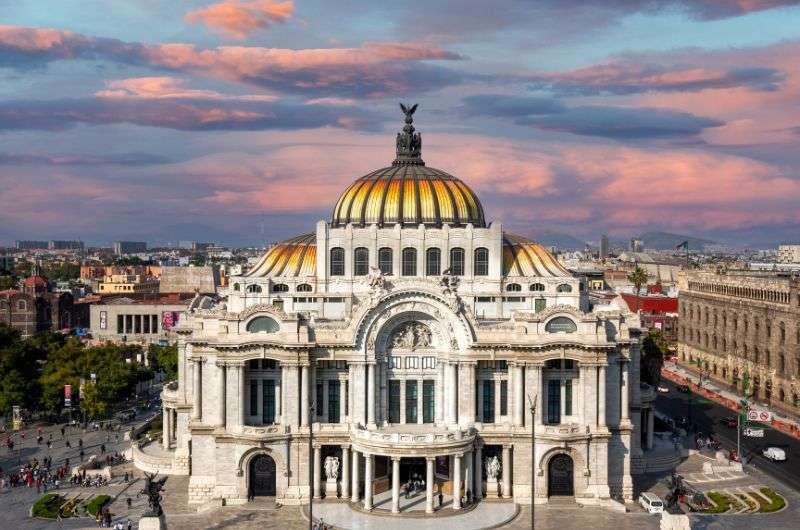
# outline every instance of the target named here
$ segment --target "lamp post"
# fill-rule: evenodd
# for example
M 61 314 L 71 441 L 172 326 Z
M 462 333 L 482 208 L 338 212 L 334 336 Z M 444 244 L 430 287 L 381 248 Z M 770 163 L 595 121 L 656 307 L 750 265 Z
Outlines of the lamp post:
M 531 480 L 531 529 L 535 529 L 535 487 L 536 465 L 535 440 L 535 423 L 538 394 L 536 394 L 532 399 L 530 395 L 527 396 L 531 413 L 531 467 L 532 471 Z
M 309 406 L 309 441 L 308 445 L 309 455 L 309 530 L 314 530 L 313 515 L 313 506 L 314 484 L 315 477 L 314 474 L 314 465 L 315 467 L 313 444 L 313 421 L 315 417 L 315 403 L 311 403 Z

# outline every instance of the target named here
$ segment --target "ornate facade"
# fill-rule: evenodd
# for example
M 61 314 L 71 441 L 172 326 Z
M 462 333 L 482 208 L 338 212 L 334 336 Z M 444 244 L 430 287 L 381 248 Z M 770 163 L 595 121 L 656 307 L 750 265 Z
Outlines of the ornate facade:
M 791 275 L 767 272 L 721 270 L 717 271 L 686 271 L 680 275 L 679 309 L 680 313 L 678 352 L 681 362 L 698 364 L 706 375 L 735 387 L 740 393 L 744 393 L 743 382 L 749 379 L 749 387 L 745 390 L 757 400 L 794 413 L 800 412 L 800 314 L 800 281 Z
M 426 480 L 426 511 L 434 511 L 434 494 L 458 492 L 451 507 L 459 510 L 462 498 L 499 497 L 530 504 L 534 474 L 536 503 L 555 495 L 573 495 L 578 502 L 595 504 L 633 498 L 632 474 L 641 469 L 641 400 L 639 380 L 638 319 L 622 305 L 602 305 L 587 313 L 583 286 L 539 244 L 504 232 L 499 223 L 486 223 L 477 197 L 460 179 L 425 166 L 420 156 L 421 138 L 412 126 L 408 108 L 406 125 L 397 142 L 398 156 L 392 166 L 359 179 L 337 202 L 331 221 L 318 221 L 315 233 L 290 239 L 270 250 L 246 275 L 232 278 L 224 303 L 191 311 L 179 326 L 179 379 L 163 393 L 166 461 L 135 447 L 137 466 L 190 475 L 189 498 L 193 504 L 221 498 L 228 503 L 243 503 L 252 495 L 274 495 L 280 504 L 308 503 L 309 495 L 335 497 L 373 509 L 373 495 L 392 491 L 391 511 L 399 511 L 399 483 L 414 475 Z M 535 457 L 532 453 L 532 429 L 535 433 Z

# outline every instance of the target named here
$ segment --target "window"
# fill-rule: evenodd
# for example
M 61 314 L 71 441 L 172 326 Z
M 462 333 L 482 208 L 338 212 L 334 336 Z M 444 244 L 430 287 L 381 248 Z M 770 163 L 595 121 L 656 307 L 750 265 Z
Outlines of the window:
M 545 287 L 544 284 L 540 283 L 535 283 L 530 285 L 529 290 L 532 291 L 537 292 L 541 292 L 545 291 Z
M 378 261 L 380 272 L 386 275 L 389 275 L 393 274 L 393 253 L 392 249 L 387 247 L 379 248 L 378 255 Z
M 405 416 L 406 423 L 417 423 L 418 409 L 417 411 L 418 384 L 417 380 L 408 380 L 404 382 L 406 386 L 405 407 Z
M 546 307 L 546 299 L 542 298 L 536 298 L 534 302 L 534 308 L 536 313 L 543 311 Z
M 402 252 L 402 276 L 416 276 L 417 272 L 417 253 L 416 249 L 412 248 L 405 248 Z
M 488 249 L 484 248 L 477 248 L 474 252 L 474 276 L 487 276 L 489 272 L 488 254 Z
M 262 424 L 271 424 L 275 423 L 275 382 L 270 380 L 263 380 L 262 411 Z
M 435 380 L 423 380 L 423 423 L 433 423 L 435 414 Z
M 417 369 L 419 366 L 419 358 L 415 356 L 405 357 L 405 368 L 408 369 Z
M 476 301 L 479 302 L 485 303 L 494 302 L 494 297 L 480 296 L 476 298 Z
M 247 286 L 246 292 L 249 293 L 261 293 L 262 289 L 260 285 L 254 284 L 252 284 Z
M 440 275 L 441 269 L 441 253 L 440 249 L 436 248 L 429 248 L 426 252 L 426 276 L 436 276 Z
M 315 417 L 322 417 L 323 413 L 324 393 L 324 384 L 319 380 L 316 384 L 316 390 L 315 394 L 316 398 L 315 409 Z
M 298 292 L 311 292 L 312 290 L 312 286 L 308 284 L 299 284 L 296 288 L 297 293 Z
M 391 356 L 393 357 L 390 357 L 390 365 L 392 369 L 401 369 L 402 367 L 402 357 L 395 356 Z
M 450 274 L 457 276 L 463 276 L 465 267 L 465 253 L 463 248 L 454 248 L 450 250 Z
M 572 292 L 572 288 L 571 285 L 567 284 L 560 284 L 557 288 L 557 292 L 560 293 L 568 293 Z
M 513 292 L 521 292 L 521 287 L 520 285 L 515 283 L 511 283 L 506 286 L 506 291 Z
M 567 417 L 572 415 L 572 379 L 568 379 L 564 382 L 565 402 L 565 409 L 564 413 Z
M 268 333 L 273 333 L 279 331 L 279 325 L 274 319 L 264 316 L 258 317 L 251 320 L 247 323 L 246 330 L 251 333 L 257 333 L 261 332 Z
M 508 413 L 508 380 L 502 380 L 500 386 L 500 415 L 505 417 Z
M 422 358 L 422 368 L 425 369 L 435 369 L 436 367 L 436 358 L 432 356 L 427 356 Z
M 560 401 L 560 380 L 548 380 L 547 422 L 551 424 L 559 424 L 561 420 Z
M 488 380 L 482 380 L 482 400 L 483 404 L 482 417 L 484 423 L 495 423 L 495 388 L 494 381 Z
M 340 423 L 340 407 L 341 385 L 340 381 L 336 380 L 331 380 L 328 384 L 328 392 L 329 396 L 328 403 L 328 423 Z
M 258 413 L 258 380 L 254 380 L 250 382 L 250 416 L 256 416 Z
M 545 330 L 550 333 L 557 333 L 561 332 L 568 333 L 573 333 L 577 331 L 577 327 L 574 321 L 567 317 L 557 317 L 550 320 L 545 326 Z
M 330 250 L 330 276 L 343 276 L 345 269 L 345 256 L 344 249 L 340 247 L 335 247 Z
M 288 292 L 289 288 L 288 285 L 284 284 L 274 284 L 272 287 L 272 292 L 280 293 L 284 292 Z
M 354 250 L 354 270 L 353 274 L 356 276 L 365 276 L 368 274 L 369 266 L 369 250 L 363 247 L 359 247 Z
M 117 315 L 117 333 L 120 334 L 124 333 L 124 319 L 123 315 Z
M 400 385 L 402 381 L 398 380 L 389 380 L 388 410 L 388 419 L 389 423 L 400 423 Z

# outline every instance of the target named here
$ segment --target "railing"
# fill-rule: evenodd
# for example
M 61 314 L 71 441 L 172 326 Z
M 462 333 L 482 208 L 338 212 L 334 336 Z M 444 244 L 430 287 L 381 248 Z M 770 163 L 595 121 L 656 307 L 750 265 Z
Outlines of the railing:
M 400 445 L 423 444 L 445 444 L 463 441 L 471 440 L 474 436 L 471 430 L 462 430 L 439 432 L 417 433 L 389 432 L 373 431 L 354 429 L 351 431 L 354 438 L 359 441 L 385 444 Z

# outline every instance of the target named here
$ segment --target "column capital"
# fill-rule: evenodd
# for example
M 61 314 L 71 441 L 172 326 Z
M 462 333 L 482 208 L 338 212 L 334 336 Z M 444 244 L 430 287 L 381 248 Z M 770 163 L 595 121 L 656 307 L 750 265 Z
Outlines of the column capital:
M 435 464 L 436 457 L 434 456 L 425 456 L 426 462 L 434 462 Z
M 391 460 L 394 462 L 398 462 L 403 458 L 400 456 L 390 455 Z
M 225 368 L 228 364 L 228 361 L 216 359 L 214 363 L 217 367 L 221 368 Z
M 374 456 L 370 453 L 362 453 L 363 458 L 366 460 L 371 461 L 373 457 Z
M 348 450 L 352 448 L 352 444 L 348 443 L 344 443 L 342 444 L 338 444 L 342 450 Z
M 513 444 L 502 444 L 503 451 L 504 450 L 510 450 L 513 448 Z
M 248 361 L 239 360 L 235 360 L 237 361 L 227 361 L 227 365 L 231 367 L 238 368 L 242 368 L 246 366 L 247 362 Z
M 532 368 L 539 368 L 539 369 L 543 368 L 545 363 L 542 361 L 524 361 L 524 365 L 527 367 Z

